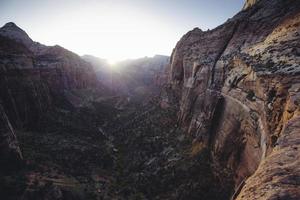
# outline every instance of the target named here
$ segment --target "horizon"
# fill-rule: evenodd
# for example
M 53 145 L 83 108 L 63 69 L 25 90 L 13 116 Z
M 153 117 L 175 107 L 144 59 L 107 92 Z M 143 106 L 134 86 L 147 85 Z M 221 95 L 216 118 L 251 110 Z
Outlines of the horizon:
M 192 0 L 188 2 L 176 1 L 167 1 L 163 2 L 155 1 L 142 1 L 130 0 L 122 1 L 118 0 L 110 1 L 105 0 L 100 2 L 95 0 L 91 1 L 87 4 L 80 0 L 74 1 L 67 0 L 59 1 L 40 1 L 32 0 L 24 2 L 19 2 L 16 0 L 7 1 L 1 1 L 0 11 L 3 15 L 0 22 L 3 25 L 9 22 L 13 22 L 27 33 L 33 40 L 49 46 L 59 45 L 81 56 L 86 55 L 91 55 L 106 60 L 111 64 L 130 59 L 135 59 L 145 57 L 152 57 L 156 55 L 163 55 L 170 56 L 174 47 L 181 36 L 194 28 L 198 27 L 204 31 L 215 28 L 220 25 L 240 11 L 244 3 L 244 0 L 232 0 L 225 2 L 219 2 L 215 0 L 209 2 Z

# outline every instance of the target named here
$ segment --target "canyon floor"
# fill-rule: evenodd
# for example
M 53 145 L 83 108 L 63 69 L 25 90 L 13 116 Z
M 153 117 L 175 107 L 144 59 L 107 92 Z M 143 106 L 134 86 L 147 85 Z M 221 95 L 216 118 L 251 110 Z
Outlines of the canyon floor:
M 22 149 L 25 162 L 17 174 L 15 170 L 1 176 L 1 192 L 6 199 L 62 199 L 94 199 L 199 199 L 200 195 L 204 199 L 227 199 L 230 192 L 230 184 L 221 186 L 212 175 L 208 151 L 198 154 L 196 145 L 192 148 L 192 140 L 185 135 L 177 125 L 176 107 L 165 109 L 160 109 L 158 95 L 152 94 L 145 96 L 135 96 L 131 97 L 113 96 L 102 97 L 96 101 L 92 101 L 86 106 L 71 109 L 67 107 L 58 108 L 54 111 L 43 116 L 41 127 L 35 131 L 17 130 L 19 142 Z

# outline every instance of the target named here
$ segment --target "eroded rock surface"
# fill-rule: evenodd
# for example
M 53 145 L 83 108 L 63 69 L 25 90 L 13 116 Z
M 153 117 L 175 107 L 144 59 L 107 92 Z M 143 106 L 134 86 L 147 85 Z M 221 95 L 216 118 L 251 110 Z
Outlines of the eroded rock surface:
M 29 123 L 35 124 L 39 121 L 41 113 L 47 112 L 55 102 L 53 96 L 65 96 L 67 90 L 68 91 L 95 87 L 97 83 L 96 77 L 91 65 L 87 63 L 75 54 L 58 46 L 45 46 L 32 41 L 27 34 L 13 23 L 8 23 L 0 29 L 0 83 L 1 103 L 10 120 L 15 119 L 11 122 L 13 126 L 24 127 L 28 127 Z
M 3 108 L 0 103 L 0 136 L 1 140 L 0 149 L 0 158 L 1 170 L 14 170 L 20 165 L 23 158 L 18 142 L 17 137 L 13 128 Z
M 296 121 L 294 126 L 288 125 L 291 118 L 295 116 L 299 109 L 298 97 L 299 93 L 300 68 L 299 64 L 300 18 L 300 1 L 262 0 L 260 1 L 247 1 L 245 9 L 222 25 L 210 31 L 203 31 L 197 28 L 187 33 L 177 44 L 172 55 L 169 73 L 169 85 L 180 104 L 178 115 L 179 122 L 194 139 L 195 144 L 200 145 L 204 149 L 210 149 L 216 176 L 221 179 L 228 178 L 223 175 L 229 171 L 230 177 L 235 183 L 236 195 L 245 182 L 258 168 L 268 176 L 277 171 L 274 157 L 288 150 L 284 148 L 276 153 L 276 145 L 286 137 L 287 131 L 283 131 L 285 127 L 294 127 L 291 131 L 296 139 L 300 131 Z M 252 191 L 245 189 L 238 199 L 252 199 L 251 192 L 259 195 L 263 195 L 263 191 L 252 187 Z M 299 163 L 292 164 L 288 158 L 280 158 L 286 159 L 284 165 L 291 165 L 293 169 L 290 176 L 299 177 Z M 165 108 L 170 100 L 169 95 L 164 95 L 162 99 Z M 292 188 L 289 192 L 292 197 L 299 196 Z M 257 175 L 256 183 L 266 187 Z M 276 188 L 269 185 L 270 192 L 276 194 Z M 245 188 L 251 188 L 251 178 L 246 183 Z M 294 151 L 294 157 L 299 156 L 299 151 Z M 270 195 L 260 199 L 272 199 Z M 299 181 L 294 187 L 299 190 Z M 272 168 L 268 175 L 267 168 Z M 291 140 L 299 145 L 299 141 Z M 286 139 L 286 144 L 291 143 Z M 299 117 L 293 120 L 298 121 Z
M 21 163 L 22 155 L 17 138 L 16 129 L 31 130 L 36 130 L 42 128 L 43 116 L 52 111 L 59 105 L 60 107 L 73 106 L 72 103 L 75 98 L 69 95 L 71 91 L 96 87 L 97 82 L 95 74 L 91 66 L 75 54 L 58 46 L 50 47 L 32 41 L 27 34 L 13 23 L 8 23 L 0 29 L 0 110 L 1 166 L 7 170 L 11 170 L 17 167 Z

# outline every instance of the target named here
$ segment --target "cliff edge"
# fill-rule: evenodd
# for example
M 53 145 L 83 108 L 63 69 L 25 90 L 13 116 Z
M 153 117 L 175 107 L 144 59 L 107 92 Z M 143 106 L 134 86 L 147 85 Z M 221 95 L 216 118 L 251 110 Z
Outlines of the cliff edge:
M 222 25 L 210 31 L 193 30 L 184 35 L 177 44 L 172 54 L 169 71 L 169 79 L 168 88 L 176 98 L 172 98 L 166 95 L 162 96 L 162 105 L 167 106 L 175 102 L 181 104 L 178 113 L 178 120 L 181 125 L 194 140 L 193 144 L 201 149 L 209 149 L 215 174 L 220 180 L 229 178 L 234 181 L 235 192 L 232 199 L 279 199 L 299 199 L 299 159 L 300 131 L 299 127 L 300 75 L 300 51 L 299 47 L 300 35 L 300 2 L 291 0 L 261 0 L 259 1 L 247 1 L 242 11 Z M 225 172 L 230 175 L 225 177 Z

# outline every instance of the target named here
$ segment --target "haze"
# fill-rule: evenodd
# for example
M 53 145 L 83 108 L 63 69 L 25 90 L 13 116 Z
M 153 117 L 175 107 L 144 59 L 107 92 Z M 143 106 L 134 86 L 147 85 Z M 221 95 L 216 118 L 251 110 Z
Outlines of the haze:
M 131 58 L 136 58 L 146 56 L 152 56 L 156 54 L 170 55 L 172 50 L 182 35 L 193 28 L 198 27 L 204 30 L 211 29 L 221 24 L 240 10 L 243 6 L 244 0 L 225 0 L 227 1 L 213 0 L 208 1 L 200 0 L 167 0 L 163 1 L 159 0 L 101 0 L 103 1 L 57 0 L 46 1 L 36 0 L 19 1 L 15 0 L 0 0 L 1 26 L 10 21 L 14 22 L 28 33 L 31 38 L 44 44 L 49 45 L 53 45 L 58 44 L 81 55 L 88 54 L 108 59 L 112 63 L 121 60 Z

